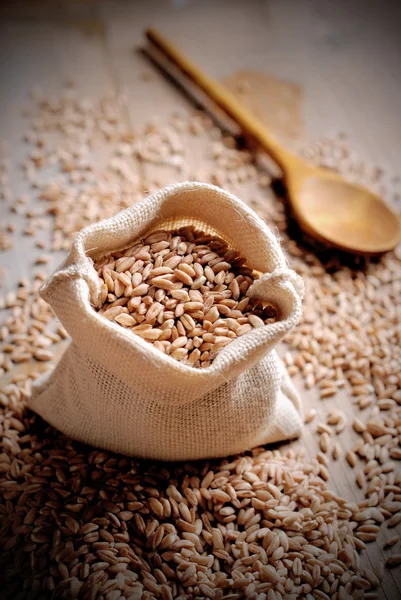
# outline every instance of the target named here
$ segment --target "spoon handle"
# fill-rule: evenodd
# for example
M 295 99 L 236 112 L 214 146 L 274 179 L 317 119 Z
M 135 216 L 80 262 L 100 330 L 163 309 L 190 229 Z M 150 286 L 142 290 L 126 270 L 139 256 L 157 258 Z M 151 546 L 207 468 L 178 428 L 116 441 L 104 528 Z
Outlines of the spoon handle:
M 272 137 L 265 126 L 244 106 L 238 101 L 232 93 L 216 80 L 205 74 L 200 68 L 187 58 L 160 33 L 154 29 L 147 29 L 146 34 L 147 38 L 193 82 L 200 88 L 240 126 L 242 130 L 256 140 L 260 145 L 278 164 L 286 175 L 291 168 L 302 161 L 285 149 Z

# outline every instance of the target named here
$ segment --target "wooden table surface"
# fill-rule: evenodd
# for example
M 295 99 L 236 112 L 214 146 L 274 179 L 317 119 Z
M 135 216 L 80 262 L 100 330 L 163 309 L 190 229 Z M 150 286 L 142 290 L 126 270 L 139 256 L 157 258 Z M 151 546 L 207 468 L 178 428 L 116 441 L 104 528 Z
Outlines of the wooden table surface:
M 252 68 L 301 85 L 305 96 L 304 116 L 308 137 L 315 140 L 330 131 L 346 131 L 356 149 L 366 160 L 385 166 L 396 173 L 399 168 L 401 129 L 401 86 L 399 72 L 401 41 L 399 30 L 401 11 L 379 2 L 337 1 L 248 0 L 194 1 L 187 0 L 136 2 L 110 1 L 92 2 L 16 2 L 0 5 L 0 136 L 2 152 L 6 149 L 13 165 L 10 174 L 13 199 L 26 193 L 35 206 L 35 193 L 22 178 L 16 165 L 23 160 L 26 149 L 21 139 L 27 125 L 21 114 L 33 86 L 39 86 L 47 93 L 58 92 L 67 78 L 73 78 L 79 93 L 93 97 L 124 91 L 129 99 L 127 121 L 135 129 L 157 114 L 161 121 L 179 107 L 189 107 L 185 98 L 156 72 L 149 82 L 140 75 L 151 68 L 145 58 L 134 50 L 142 44 L 144 28 L 151 25 L 160 29 L 213 76 L 221 79 L 240 69 Z M 11 251 L 1 253 L 0 262 L 7 270 L 7 277 L 2 284 L 1 294 L 14 287 L 18 279 L 31 273 L 34 262 L 41 251 L 35 248 L 32 239 L 21 235 L 24 220 L 11 212 L 4 201 L 0 204 L 1 220 L 15 225 L 17 243 Z M 362 499 L 351 470 L 343 460 L 329 463 L 330 486 L 351 500 Z M 321 403 L 315 390 L 307 391 L 297 382 L 307 407 L 315 406 L 322 421 L 334 406 L 352 419 L 354 408 L 344 390 L 334 399 Z M 401 598 L 401 579 L 399 570 L 387 571 L 380 595 L 388 600 Z M 384 536 L 380 534 L 377 543 L 369 545 L 362 562 L 371 568 L 388 555 L 383 549 Z M 312 455 L 318 450 L 314 427 L 308 427 L 301 442 Z M 162 184 L 175 179 L 176 171 L 167 169 L 157 175 Z M 341 440 L 348 449 L 354 432 L 347 430 Z M 60 262 L 61 254 L 55 254 L 48 270 Z M 201 154 L 194 152 L 192 160 L 196 162 Z M 49 232 L 42 231 L 42 238 L 45 242 Z

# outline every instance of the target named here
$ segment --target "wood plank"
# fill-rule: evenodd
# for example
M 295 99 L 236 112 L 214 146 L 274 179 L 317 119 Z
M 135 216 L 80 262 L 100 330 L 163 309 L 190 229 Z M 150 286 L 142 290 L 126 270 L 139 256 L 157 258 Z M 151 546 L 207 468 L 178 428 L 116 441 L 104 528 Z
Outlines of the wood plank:
M 23 140 L 30 122 L 22 113 L 29 103 L 31 89 L 43 82 L 47 93 L 60 89 L 61 82 L 55 60 L 51 38 L 52 26 L 44 20 L 33 24 L 17 20 L 3 22 L 0 26 L 0 36 L 2 40 L 2 53 L 0 57 L 0 84 L 2 91 L 1 97 L 0 126 L 1 136 L 5 143 L 10 160 L 10 185 L 12 196 L 11 200 L 0 205 L 2 221 L 13 224 L 17 229 L 13 236 L 16 241 L 12 250 L 2 254 L 1 261 L 7 270 L 8 276 L 4 283 L 12 289 L 19 278 L 28 276 L 32 270 L 35 260 L 43 252 L 35 247 L 31 237 L 21 235 L 27 224 L 24 216 L 10 212 L 10 204 L 22 196 L 27 197 L 27 206 L 35 210 L 40 209 L 40 205 L 36 200 L 36 191 L 22 176 L 21 165 L 27 156 L 28 146 Z M 39 236 L 45 243 L 49 242 L 49 231 L 43 230 Z M 55 257 L 55 262 L 61 258 Z

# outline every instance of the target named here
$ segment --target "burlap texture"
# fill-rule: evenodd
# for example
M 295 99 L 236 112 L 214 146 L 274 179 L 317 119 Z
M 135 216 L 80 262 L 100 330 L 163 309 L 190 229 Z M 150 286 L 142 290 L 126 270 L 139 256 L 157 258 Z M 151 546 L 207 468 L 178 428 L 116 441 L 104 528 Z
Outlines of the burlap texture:
M 273 347 L 298 323 L 303 293 L 303 281 L 288 267 L 278 241 L 261 219 L 240 200 L 219 188 L 207 184 L 188 182 L 170 186 L 149 196 L 145 200 L 107 220 L 85 228 L 75 237 L 69 256 L 42 287 L 41 295 L 50 304 L 72 339 L 55 370 L 34 385 L 31 407 L 48 422 L 72 438 L 106 449 L 129 455 L 166 460 L 182 460 L 231 455 L 258 445 L 291 438 L 299 434 L 302 426 L 301 401 Z M 143 233 L 162 228 L 175 228 L 189 223 L 217 234 L 243 255 L 251 267 L 263 274 L 248 290 L 248 294 L 273 303 L 279 308 L 280 319 L 235 340 L 221 350 L 210 366 L 204 369 L 193 368 L 162 353 L 147 342 L 118 325 L 105 319 L 94 310 L 99 301 L 100 285 L 92 261 L 112 251 L 128 248 Z

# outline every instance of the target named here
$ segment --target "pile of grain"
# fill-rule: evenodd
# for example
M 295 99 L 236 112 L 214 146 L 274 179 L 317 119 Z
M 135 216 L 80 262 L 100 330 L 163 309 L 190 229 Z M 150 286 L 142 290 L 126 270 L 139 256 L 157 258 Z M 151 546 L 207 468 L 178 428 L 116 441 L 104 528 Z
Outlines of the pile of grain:
M 45 278 L 44 273 L 37 273 L 32 283 L 24 279 L 20 280 L 17 291 L 8 293 L 5 297 L 0 299 L 0 308 L 8 310 L 8 314 L 1 323 L 0 336 L 2 343 L 0 347 L 0 377 L 7 373 L 12 374 L 12 369 L 17 365 L 35 360 L 41 362 L 51 361 L 55 356 L 50 348 L 68 336 L 61 324 L 54 323 L 54 315 L 48 304 L 40 298 L 38 291 Z M 4 406 L 8 406 L 7 387 L 0 396 Z M 20 376 L 21 381 L 26 380 L 26 373 Z M 37 364 L 32 372 L 41 371 Z M 29 379 L 26 384 L 29 386 Z
M 377 261 L 354 259 L 313 246 L 298 232 L 289 236 L 283 202 L 272 194 L 269 176 L 253 164 L 250 152 L 237 150 L 232 139 L 221 134 L 205 115 L 173 115 L 168 125 L 149 124 L 141 131 L 132 131 L 121 98 L 88 102 L 69 89 L 59 98 L 38 97 L 30 114 L 31 128 L 25 135 L 28 151 L 23 166 L 29 193 L 15 197 L 9 184 L 7 159 L 0 163 L 0 197 L 14 214 L 16 225 L 32 242 L 33 281 L 21 280 L 16 288 L 6 287 L 1 301 L 0 372 L 4 381 L 0 390 L 1 453 L 0 458 L 0 543 L 5 546 L 0 566 L 6 598 L 44 598 L 56 588 L 58 596 L 114 600 L 121 598 L 249 598 L 253 600 L 315 599 L 375 598 L 383 568 L 363 570 L 357 552 L 385 534 L 386 549 L 379 549 L 390 567 L 400 564 L 401 478 L 399 466 L 401 431 L 401 255 L 398 249 Z M 223 186 L 242 198 L 279 232 L 292 265 L 306 281 L 303 322 L 290 337 L 284 358 L 292 375 L 302 377 L 307 388 L 319 393 L 323 402 L 307 413 L 308 427 L 316 431 L 319 447 L 308 448 L 309 456 L 304 463 L 303 453 L 256 450 L 250 455 L 219 462 L 166 466 L 132 460 L 72 443 L 25 409 L 33 380 L 53 365 L 66 334 L 37 295 L 40 284 L 61 259 L 74 231 L 135 203 L 145 193 L 170 182 L 194 178 Z M 329 166 L 385 195 L 386 175 L 377 168 L 370 169 L 350 154 L 343 139 L 328 139 L 304 152 L 311 160 Z M 326 481 L 331 479 L 330 456 L 348 467 L 363 498 L 358 504 L 329 491 Z M 335 407 L 336 393 L 342 389 L 353 395 L 355 419 L 350 419 Z M 201 137 L 208 151 L 201 171 L 197 154 L 190 153 L 195 137 Z M 2 251 L 11 253 L 17 237 L 12 223 L 3 236 Z M 3 273 L 2 285 L 7 286 L 15 273 Z M 354 442 L 344 442 L 344 432 L 351 432 Z M 317 411 L 321 421 L 314 425 Z
M 4 593 L 6 598 L 17 598 L 21 579 L 25 590 L 33 590 L 28 598 L 45 598 L 55 590 L 57 597 L 72 598 L 138 599 L 203 598 L 296 600 L 301 596 L 321 600 L 331 597 L 361 599 L 364 592 L 379 585 L 380 572 L 361 571 L 357 551 L 365 545 L 353 533 L 353 523 L 361 517 L 358 507 L 328 490 L 319 474 L 319 464 L 316 460 L 304 462 L 303 457 L 289 450 L 285 453 L 260 450 L 232 461 L 182 464 L 174 466 L 142 462 L 85 447 L 70 441 L 37 418 L 8 411 L 1 416 L 2 435 L 10 442 L 0 458 L 3 497 L 0 542 L 5 545 L 0 564 L 7 581 Z
M 100 314 L 151 343 L 162 352 L 195 367 L 207 367 L 219 351 L 234 339 L 243 335 L 274 320 L 274 308 L 270 305 L 265 307 L 255 302 L 251 303 L 246 293 L 258 275 L 246 265 L 245 260 L 221 239 L 188 226 L 175 231 L 155 231 L 140 242 L 121 252 L 115 252 L 94 264 L 101 282 Z

